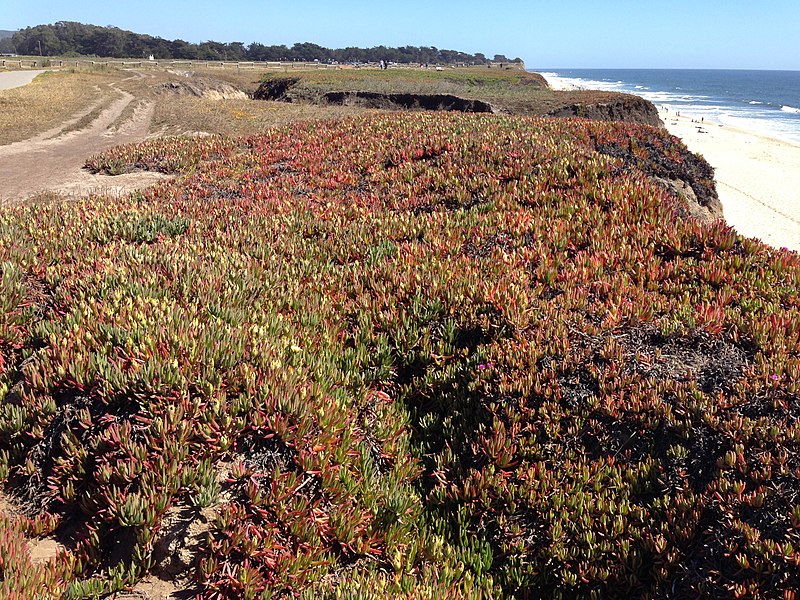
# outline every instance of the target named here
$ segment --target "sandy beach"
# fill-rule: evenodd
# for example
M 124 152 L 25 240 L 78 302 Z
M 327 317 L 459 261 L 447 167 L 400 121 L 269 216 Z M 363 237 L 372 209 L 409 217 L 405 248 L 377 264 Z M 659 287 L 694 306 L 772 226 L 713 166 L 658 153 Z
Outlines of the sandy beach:
M 669 132 L 681 138 L 690 150 L 703 156 L 715 169 L 715 178 L 726 221 L 744 236 L 759 238 L 770 245 L 800 251 L 800 146 L 728 126 L 698 122 L 662 108 L 659 113 Z

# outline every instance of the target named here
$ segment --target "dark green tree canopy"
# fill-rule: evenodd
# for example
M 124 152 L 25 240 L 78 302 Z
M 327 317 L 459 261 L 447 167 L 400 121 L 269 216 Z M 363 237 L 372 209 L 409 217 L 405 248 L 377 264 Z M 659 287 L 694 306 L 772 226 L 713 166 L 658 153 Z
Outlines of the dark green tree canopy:
M 210 40 L 196 45 L 179 39 L 170 41 L 158 37 L 130 32 L 111 26 L 104 27 L 73 22 L 60 21 L 54 24 L 31 27 L 16 32 L 10 42 L 18 54 L 54 56 L 65 55 L 84 55 L 116 58 L 153 56 L 159 59 L 227 60 L 234 61 L 311 61 L 347 63 L 352 62 L 378 62 L 382 60 L 396 63 L 485 64 L 489 61 L 483 53 L 472 54 L 451 50 L 441 50 L 434 47 L 422 47 L 406 46 L 398 48 L 387 47 L 330 49 L 308 42 L 294 44 L 291 48 L 284 45 L 265 45 L 254 41 L 248 47 L 242 42 L 223 43 Z M 500 56 L 504 62 L 511 62 L 502 55 L 495 55 L 495 61 Z

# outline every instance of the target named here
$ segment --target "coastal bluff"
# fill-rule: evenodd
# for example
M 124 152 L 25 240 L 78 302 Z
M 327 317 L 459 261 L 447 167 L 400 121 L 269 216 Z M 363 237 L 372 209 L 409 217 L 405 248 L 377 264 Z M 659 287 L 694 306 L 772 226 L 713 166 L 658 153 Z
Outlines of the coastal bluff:
M 656 107 L 650 102 L 640 97 L 628 94 L 579 90 L 571 91 L 554 91 L 540 74 L 517 71 L 513 74 L 477 73 L 473 71 L 468 73 L 417 73 L 414 78 L 405 73 L 387 72 L 365 76 L 348 73 L 310 73 L 266 76 L 253 93 L 253 99 L 298 104 L 352 106 L 375 109 L 489 113 L 528 116 L 577 117 L 600 121 L 616 121 L 664 127 Z
M 606 98 L 595 100 L 573 102 L 559 107 L 548 112 L 548 116 L 559 117 L 578 117 L 602 121 L 618 121 L 645 124 L 660 127 L 664 126 L 657 109 L 650 101 L 632 95 L 615 93 Z

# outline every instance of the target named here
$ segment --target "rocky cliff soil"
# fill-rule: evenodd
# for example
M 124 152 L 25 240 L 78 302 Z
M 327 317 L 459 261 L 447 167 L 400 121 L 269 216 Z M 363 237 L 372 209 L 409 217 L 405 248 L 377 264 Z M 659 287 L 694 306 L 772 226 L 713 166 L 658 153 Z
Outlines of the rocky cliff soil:
M 546 115 L 556 117 L 579 117 L 602 121 L 617 121 L 646 124 L 660 127 L 664 126 L 656 108 L 651 102 L 639 97 L 625 94 L 615 94 L 610 97 L 596 100 L 591 98 L 566 104 L 550 110 Z

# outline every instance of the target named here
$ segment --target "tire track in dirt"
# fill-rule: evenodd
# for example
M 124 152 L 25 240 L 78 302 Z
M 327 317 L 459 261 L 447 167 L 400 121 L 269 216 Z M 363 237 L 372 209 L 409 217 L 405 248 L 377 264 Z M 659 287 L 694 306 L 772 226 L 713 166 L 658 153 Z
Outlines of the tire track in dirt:
M 60 127 L 30 139 L 0 147 L 0 206 L 21 202 L 40 192 L 55 192 L 63 196 L 76 197 L 96 193 L 119 195 L 148 186 L 167 177 L 157 173 L 135 173 L 113 177 L 92 174 L 82 169 L 88 157 L 114 146 L 147 139 L 154 109 L 153 103 L 141 101 L 134 109 L 130 117 L 120 122 L 120 118 L 131 103 L 137 101 L 135 96 L 117 88 L 118 83 L 110 84 L 115 97 L 85 129 L 63 132 L 70 126 L 78 122 L 82 117 L 77 115 Z M 82 113 L 84 117 L 97 109 L 99 105 L 94 105 Z

